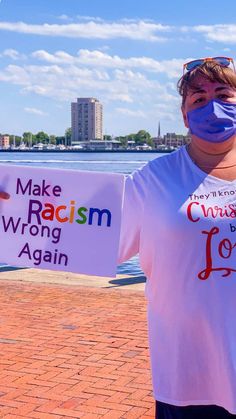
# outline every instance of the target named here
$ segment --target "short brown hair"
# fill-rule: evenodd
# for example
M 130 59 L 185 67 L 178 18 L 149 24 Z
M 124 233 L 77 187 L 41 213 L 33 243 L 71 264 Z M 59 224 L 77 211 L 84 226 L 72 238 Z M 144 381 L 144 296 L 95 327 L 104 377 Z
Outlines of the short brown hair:
M 216 61 L 212 60 L 213 61 L 207 61 L 202 64 L 191 71 L 189 71 L 182 76 L 179 80 L 177 84 L 177 88 L 179 93 L 182 97 L 182 105 L 184 105 L 188 91 L 196 89 L 198 87 L 196 84 L 196 80 L 199 76 L 204 78 L 212 82 L 216 82 L 225 84 L 236 89 L 236 72 L 229 67 L 224 67 L 218 64 Z

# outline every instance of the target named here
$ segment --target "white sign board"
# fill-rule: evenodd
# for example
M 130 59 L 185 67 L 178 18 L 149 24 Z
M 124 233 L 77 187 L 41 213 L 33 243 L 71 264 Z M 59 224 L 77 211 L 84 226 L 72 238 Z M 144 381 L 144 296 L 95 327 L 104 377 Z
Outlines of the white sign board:
M 0 165 L 0 190 L 10 193 L 10 200 L 0 200 L 0 262 L 15 266 L 29 267 L 68 271 L 91 275 L 115 277 L 119 243 L 124 182 L 124 175 L 95 172 L 37 168 L 8 165 Z

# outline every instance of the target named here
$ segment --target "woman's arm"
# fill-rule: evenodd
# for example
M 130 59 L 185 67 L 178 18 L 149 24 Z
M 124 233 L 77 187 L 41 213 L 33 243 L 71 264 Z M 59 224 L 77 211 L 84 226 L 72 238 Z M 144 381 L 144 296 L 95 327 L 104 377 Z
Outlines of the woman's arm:
M 122 215 L 120 240 L 119 247 L 119 251 L 118 264 L 122 263 L 135 255 L 139 252 L 140 236 L 141 229 L 143 221 L 143 214 L 144 202 L 147 189 L 148 164 L 127 177 L 125 183 L 124 198 Z

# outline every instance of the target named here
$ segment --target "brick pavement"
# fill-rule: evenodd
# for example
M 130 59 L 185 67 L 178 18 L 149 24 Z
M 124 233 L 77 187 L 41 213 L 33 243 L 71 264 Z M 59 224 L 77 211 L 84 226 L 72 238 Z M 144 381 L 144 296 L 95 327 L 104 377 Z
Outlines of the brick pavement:
M 129 419 L 141 418 L 150 419 L 154 417 L 154 402 L 152 396 L 146 321 L 146 302 L 143 292 L 118 289 L 105 289 L 70 285 L 48 284 L 0 280 L 0 287 L 0 417 L 8 419 L 25 418 L 53 419 L 74 418 L 93 419 L 97 418 L 112 419 L 120 418 Z

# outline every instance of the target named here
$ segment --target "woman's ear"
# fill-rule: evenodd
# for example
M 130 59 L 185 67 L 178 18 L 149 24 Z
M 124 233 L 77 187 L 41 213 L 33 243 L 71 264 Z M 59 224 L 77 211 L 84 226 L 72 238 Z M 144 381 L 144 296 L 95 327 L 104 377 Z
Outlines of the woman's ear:
M 184 108 L 184 105 L 182 105 L 181 108 L 183 118 L 184 124 L 186 128 L 189 128 L 188 118 L 187 117 L 187 113 Z

